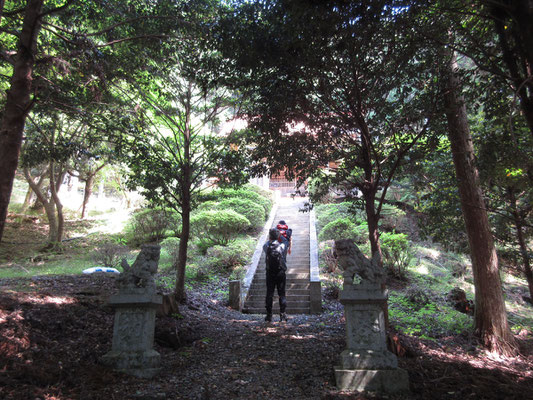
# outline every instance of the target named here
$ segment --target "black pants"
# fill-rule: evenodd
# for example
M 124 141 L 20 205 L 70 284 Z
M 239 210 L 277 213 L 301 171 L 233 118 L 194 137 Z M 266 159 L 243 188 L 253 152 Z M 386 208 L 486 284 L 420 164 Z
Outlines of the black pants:
M 266 283 L 267 287 L 266 298 L 266 310 L 268 314 L 272 314 L 273 298 L 275 288 L 277 288 L 279 299 L 280 309 L 280 313 L 284 313 L 286 308 L 286 297 L 285 293 L 286 283 L 286 275 L 283 271 L 276 274 L 266 274 Z

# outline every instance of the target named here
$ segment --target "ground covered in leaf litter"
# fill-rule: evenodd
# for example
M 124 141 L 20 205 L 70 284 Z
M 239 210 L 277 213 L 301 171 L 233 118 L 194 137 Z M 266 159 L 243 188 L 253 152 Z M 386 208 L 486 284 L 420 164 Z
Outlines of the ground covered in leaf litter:
M 342 393 L 336 390 L 333 368 L 345 343 L 342 308 L 336 300 L 324 300 L 324 314 L 316 316 L 292 316 L 287 323 L 265 323 L 260 315 L 243 315 L 228 308 L 218 284 L 212 284 L 190 291 L 187 304 L 182 305 L 177 317 L 158 317 L 155 348 L 162 355 L 162 371 L 155 379 L 147 380 L 126 376 L 103 367 L 98 359 L 111 349 L 113 311 L 105 302 L 114 289 L 114 280 L 106 275 L 81 276 L 35 277 L 31 279 L 0 279 L 0 399 L 143 399 L 380 399 L 528 399 L 533 392 L 533 341 L 531 334 L 518 337 L 522 354 L 515 358 L 498 360 L 485 354 L 472 338 L 460 336 L 445 338 L 437 342 L 397 335 L 402 356 L 398 364 L 409 372 L 411 393 L 404 395 L 388 396 L 354 393 Z

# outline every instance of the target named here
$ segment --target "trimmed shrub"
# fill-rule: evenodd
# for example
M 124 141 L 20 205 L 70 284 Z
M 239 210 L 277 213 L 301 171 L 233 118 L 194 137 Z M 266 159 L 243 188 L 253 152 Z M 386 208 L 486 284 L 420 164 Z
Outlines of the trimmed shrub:
M 196 210 L 199 211 L 208 211 L 216 209 L 218 209 L 219 202 L 214 200 L 207 200 L 209 201 L 205 201 L 199 204 Z
M 409 265 L 414 253 L 408 240 L 406 234 L 402 234 L 383 232 L 380 236 L 381 246 L 383 257 L 383 262 L 389 273 L 399 278 L 405 278 L 406 270 Z
M 363 224 L 365 220 L 362 216 L 360 211 L 355 211 L 351 203 L 347 202 L 335 204 L 324 204 L 316 206 L 315 209 L 317 217 L 317 229 L 320 231 L 328 224 L 340 218 L 348 218 L 357 225 Z
M 273 203 L 273 193 L 271 190 L 265 189 L 255 184 L 250 183 L 243 186 L 244 189 L 255 192 L 259 194 L 263 197 L 268 199 L 269 200 Z
M 127 239 L 128 243 L 137 246 L 145 243 L 156 242 L 168 236 L 177 234 L 179 229 L 181 219 L 178 213 L 171 209 L 155 209 L 147 208 L 133 214 L 126 229 L 127 231 Z
M 320 241 L 346 239 L 352 239 L 358 243 L 364 243 L 367 230 L 367 225 L 365 224 L 357 225 L 348 218 L 339 218 L 327 224 L 321 231 L 318 237 Z
M 266 198 L 255 192 L 250 190 L 242 189 L 234 190 L 236 189 L 225 189 L 219 191 L 220 199 L 228 198 L 232 198 L 247 199 L 252 201 L 262 206 L 264 210 L 265 219 L 267 218 L 273 205 L 273 201 L 267 198 Z
M 233 198 L 229 198 L 221 201 L 217 206 L 218 209 L 231 209 L 242 215 L 246 217 L 250 223 L 252 229 L 254 229 L 262 226 L 265 220 L 264 215 L 264 208 L 253 201 L 248 199 Z
M 203 241 L 209 242 L 213 245 L 220 245 L 224 246 L 237 237 L 242 232 L 252 226 L 246 217 L 232 210 L 213 210 L 211 211 L 202 211 L 195 215 L 191 219 L 191 231 L 196 237 Z
M 226 271 L 231 271 L 237 267 L 244 265 L 251 260 L 255 245 L 255 241 L 248 239 L 241 239 L 230 243 L 226 246 L 217 245 L 212 247 L 207 250 L 208 266 Z

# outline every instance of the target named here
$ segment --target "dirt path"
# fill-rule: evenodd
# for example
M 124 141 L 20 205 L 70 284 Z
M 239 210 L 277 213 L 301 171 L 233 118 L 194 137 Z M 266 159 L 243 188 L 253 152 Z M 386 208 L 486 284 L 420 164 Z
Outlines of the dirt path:
M 243 315 L 228 308 L 216 285 L 201 287 L 190 293 L 188 304 L 182 306 L 178 318 L 158 318 L 156 333 L 156 350 L 162 354 L 162 373 L 152 380 L 137 379 L 111 371 L 99 365 L 98 359 L 111 348 L 113 312 L 104 302 L 113 290 L 113 280 L 107 277 L 79 276 L 75 277 L 49 277 L 31 280 L 0 280 L 0 398 L 5 399 L 239 399 L 366 399 L 379 397 L 337 392 L 334 385 L 333 365 L 344 346 L 344 330 L 341 306 L 335 301 L 325 301 L 325 313 L 319 316 L 295 316 L 286 324 L 265 324 L 259 315 Z M 411 356 L 399 358 L 400 366 L 409 372 L 412 393 L 407 396 L 388 397 L 399 399 L 526 399 L 533 391 L 533 362 L 532 341 L 522 341 L 524 356 L 509 360 L 491 360 L 470 341 L 461 337 L 446 338 L 438 343 L 400 337 Z M 13 291 L 14 287 L 25 290 L 24 294 Z

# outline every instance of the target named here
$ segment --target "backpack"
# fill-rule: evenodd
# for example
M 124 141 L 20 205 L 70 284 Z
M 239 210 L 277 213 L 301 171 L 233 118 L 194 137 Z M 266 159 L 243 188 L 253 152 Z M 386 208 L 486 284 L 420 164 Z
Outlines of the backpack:
M 289 229 L 287 225 L 285 224 L 277 224 L 276 229 L 281 233 L 279 234 L 283 236 L 288 240 L 290 240 L 292 233 L 292 229 Z
M 270 241 L 266 253 L 266 269 L 268 273 L 278 274 L 281 271 L 285 271 L 286 268 L 283 257 L 283 249 L 280 242 L 276 241 Z

